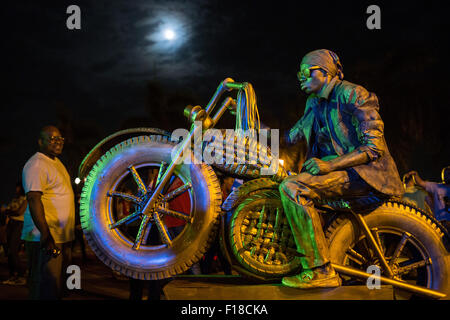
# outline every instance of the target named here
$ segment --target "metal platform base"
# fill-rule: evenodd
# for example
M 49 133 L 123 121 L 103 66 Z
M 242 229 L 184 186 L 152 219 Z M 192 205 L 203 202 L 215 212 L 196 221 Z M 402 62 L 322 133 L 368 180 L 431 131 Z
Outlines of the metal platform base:
M 166 285 L 163 290 L 167 300 L 394 300 L 394 295 L 392 286 L 383 286 L 379 289 L 370 290 L 365 286 L 342 286 L 337 288 L 323 289 L 314 289 L 302 290 L 285 287 L 280 284 L 254 284 L 239 276 L 179 276 Z

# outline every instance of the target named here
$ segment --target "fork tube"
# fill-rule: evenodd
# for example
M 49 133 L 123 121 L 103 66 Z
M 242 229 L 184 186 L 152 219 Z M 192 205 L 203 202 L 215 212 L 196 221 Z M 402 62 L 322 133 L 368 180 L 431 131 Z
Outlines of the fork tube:
M 229 106 L 230 105 L 235 104 L 235 102 L 231 97 L 227 97 L 225 101 L 222 104 L 220 108 L 216 113 L 212 119 L 213 122 L 212 127 L 214 127 L 222 116 L 226 110 Z
M 358 221 L 358 222 L 366 236 L 369 241 L 369 242 L 373 249 L 375 249 L 377 255 L 380 260 L 380 262 L 385 270 L 386 270 L 388 276 L 391 278 L 393 277 L 393 273 L 391 268 L 387 262 L 382 252 L 371 231 L 363 218 L 360 214 L 354 213 L 352 210 L 352 212 Z
M 226 84 L 228 83 L 226 82 L 235 82 L 230 78 L 228 78 L 223 81 L 219 85 L 211 99 L 207 105 L 205 109 L 206 110 L 206 114 L 209 115 L 212 111 L 218 101 L 223 93 L 227 90 L 229 90 Z
M 195 126 L 194 124 L 194 129 L 190 131 L 188 137 L 184 140 L 182 145 L 179 148 L 165 172 L 155 190 L 143 208 L 142 213 L 148 215 L 156 200 L 158 198 L 166 184 L 169 180 L 175 168 L 180 157 L 183 152 L 187 151 L 190 146 L 194 136 L 196 135 L 198 130 L 202 130 L 202 126 Z
M 176 163 L 180 157 L 180 155 L 190 147 L 192 141 L 198 130 L 202 130 L 201 126 L 195 126 L 194 124 L 194 129 L 190 131 L 188 138 L 183 141 L 183 144 L 178 150 L 164 174 L 152 195 L 143 208 L 143 213 L 148 215 L 155 202 L 157 198 L 161 193 L 164 187 L 170 178 L 177 164 Z M 229 91 L 238 87 L 242 85 L 237 83 L 235 84 L 233 79 L 227 77 L 218 87 L 216 91 L 208 104 L 206 108 L 206 114 L 209 115 L 215 106 L 217 102 L 221 96 L 225 91 Z M 214 117 L 214 125 L 223 114 L 229 104 L 233 102 L 232 98 L 225 100 L 220 109 Z

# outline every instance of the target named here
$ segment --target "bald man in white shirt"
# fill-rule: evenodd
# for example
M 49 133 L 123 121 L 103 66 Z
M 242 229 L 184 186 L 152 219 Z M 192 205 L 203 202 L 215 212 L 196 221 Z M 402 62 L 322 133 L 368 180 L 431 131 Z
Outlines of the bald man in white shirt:
M 27 162 L 24 167 L 22 176 L 24 189 L 28 200 L 28 206 L 24 215 L 24 224 L 22 232 L 22 239 L 25 240 L 30 271 L 30 287 L 29 298 L 35 300 L 61 299 L 64 269 L 69 264 L 71 257 L 71 243 L 74 239 L 75 211 L 74 195 L 69 174 L 64 166 L 58 158 L 62 152 L 64 140 L 59 130 L 53 126 L 46 126 L 41 130 L 38 142 L 39 146 L 39 152 L 35 153 Z

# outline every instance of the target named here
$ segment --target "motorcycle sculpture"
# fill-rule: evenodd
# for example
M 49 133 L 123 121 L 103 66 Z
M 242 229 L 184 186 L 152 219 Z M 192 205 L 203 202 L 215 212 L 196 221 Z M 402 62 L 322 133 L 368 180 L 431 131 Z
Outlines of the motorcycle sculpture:
M 269 148 L 250 138 L 228 137 L 224 141 L 227 146 L 233 145 L 248 160 L 256 153 L 264 154 L 269 161 L 244 161 L 244 163 L 217 161 L 211 164 L 193 161 L 180 161 L 187 158 L 196 159 L 190 143 L 195 142 L 202 152 L 207 149 L 216 159 L 225 157 L 221 141 L 197 142 L 195 136 L 214 127 L 227 109 L 235 111 L 241 128 L 245 129 L 258 117 L 253 89 L 249 83 L 237 83 L 228 77 L 219 86 L 205 109 L 198 106 L 185 108 L 185 114 L 193 124 L 181 142 L 172 140 L 169 133 L 159 129 L 139 128 L 121 131 L 101 141 L 85 158 L 80 166 L 79 175 L 85 181 L 80 200 L 80 214 L 82 226 L 88 243 L 101 261 L 112 269 L 132 278 L 144 280 L 164 279 L 184 273 L 204 255 L 219 231 L 222 250 L 234 269 L 249 278 L 261 281 L 280 281 L 281 277 L 299 272 L 301 266 L 293 238 L 281 204 L 278 185 L 288 175 L 278 161 L 272 175 L 265 175 L 275 156 Z M 332 264 L 343 280 L 343 284 L 366 284 L 367 279 L 390 285 L 403 297 L 444 298 L 450 291 L 450 258 L 448 246 L 449 234 L 445 227 L 424 211 L 398 199 L 381 199 L 374 195 L 349 200 L 335 199 L 316 205 L 323 213 L 326 237 L 329 243 Z M 244 184 L 235 189 L 222 204 L 222 195 L 217 175 L 219 171 L 223 174 L 244 179 Z M 216 114 L 211 113 L 224 93 L 238 90 L 237 99 L 226 96 Z

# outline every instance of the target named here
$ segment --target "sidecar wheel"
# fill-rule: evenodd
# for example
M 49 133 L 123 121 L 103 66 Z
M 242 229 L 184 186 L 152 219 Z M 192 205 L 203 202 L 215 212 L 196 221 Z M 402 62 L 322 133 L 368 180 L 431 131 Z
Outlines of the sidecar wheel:
M 450 255 L 445 246 L 445 232 L 422 211 L 404 203 L 387 202 L 363 217 L 380 245 L 387 261 L 391 264 L 395 276 L 410 283 L 450 294 Z M 326 231 L 326 236 L 329 242 L 330 259 L 333 263 L 350 266 L 366 272 L 369 267 L 374 265 L 383 270 L 380 263 L 368 246 L 367 241 L 357 226 L 356 220 L 349 214 L 338 215 Z M 407 292 L 394 289 L 396 298 L 408 299 L 417 297 Z M 361 281 L 342 276 L 345 284 L 366 284 Z
M 164 210 L 157 216 L 146 216 L 139 214 L 143 202 L 137 200 L 145 198 L 145 185 L 150 195 L 157 180 L 156 176 L 163 163 L 170 164 L 174 144 L 162 136 L 140 136 L 125 141 L 112 148 L 97 161 L 87 177 L 81 194 L 80 205 L 81 224 L 88 243 L 99 259 L 112 269 L 132 278 L 144 280 L 154 280 L 168 278 L 186 271 L 203 256 L 213 240 L 218 226 L 221 200 L 221 193 L 218 180 L 212 168 L 203 164 L 179 164 L 171 177 L 172 184 L 162 193 L 167 196 L 173 190 L 176 194 L 175 198 L 163 200 L 157 210 Z M 173 228 L 167 223 L 171 219 Z M 179 184 L 172 188 L 175 183 Z

